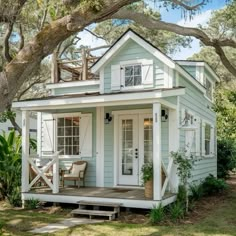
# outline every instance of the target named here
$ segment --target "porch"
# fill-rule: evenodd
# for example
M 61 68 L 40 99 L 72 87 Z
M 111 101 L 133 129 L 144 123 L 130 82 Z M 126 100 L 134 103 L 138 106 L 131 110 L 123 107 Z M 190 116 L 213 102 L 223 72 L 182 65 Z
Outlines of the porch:
M 77 188 L 69 186 L 62 188 L 61 186 L 59 193 L 52 194 L 51 189 L 47 187 L 41 187 L 32 189 L 28 192 L 22 194 L 24 199 L 25 200 L 34 198 L 42 201 L 50 202 L 69 203 L 73 204 L 83 200 L 101 202 L 106 202 L 117 203 L 122 204 L 122 207 L 129 207 L 136 208 L 149 209 L 156 205 L 162 204 L 162 206 L 168 205 L 176 199 L 176 195 L 170 192 L 166 192 L 161 201 L 156 201 L 152 199 L 149 199 L 144 196 L 144 188 L 122 188 L 86 187 Z
M 119 94 L 93 96 L 88 95 L 73 97 L 31 101 L 27 103 L 18 103 L 18 107 L 22 108 L 23 121 L 22 126 L 22 149 L 23 153 L 22 164 L 22 194 L 23 200 L 34 198 L 45 201 L 72 203 L 88 198 L 91 200 L 121 203 L 127 207 L 137 207 L 150 208 L 161 203 L 165 205 L 174 201 L 178 183 L 178 178 L 176 174 L 176 168 L 169 153 L 178 149 L 179 141 L 179 132 L 178 128 L 179 120 L 179 112 L 176 98 L 184 92 L 180 89 L 175 90 L 153 90 L 143 92 L 141 97 L 139 92 Z M 60 188 L 60 169 L 66 169 L 79 158 L 88 162 L 88 169 L 85 178 L 85 187 L 94 187 L 94 189 L 81 188 L 81 189 Z M 38 144 L 37 159 L 42 161 L 48 159 L 47 165 L 39 164 L 45 168 L 38 168 L 37 161 L 33 160 L 29 152 L 29 111 L 38 111 Z M 145 160 L 152 161 L 153 165 L 153 200 L 144 198 L 143 189 L 139 189 L 142 183 L 140 170 Z M 40 178 L 50 187 L 36 190 L 32 188 Z M 30 179 L 29 174 L 30 166 L 34 168 L 37 175 L 34 179 Z M 50 181 L 47 177 L 46 173 L 50 168 L 53 172 Z M 126 188 L 130 189 L 120 193 L 112 188 Z M 75 136 L 66 134 L 70 130 L 75 130 Z M 74 138 L 79 139 L 77 143 L 71 143 Z M 134 191 L 133 186 L 139 187 Z M 165 179 L 161 178 L 164 172 Z M 63 135 L 59 135 L 63 129 Z M 72 147 L 67 150 L 67 146 Z M 63 137 L 63 143 L 60 142 Z

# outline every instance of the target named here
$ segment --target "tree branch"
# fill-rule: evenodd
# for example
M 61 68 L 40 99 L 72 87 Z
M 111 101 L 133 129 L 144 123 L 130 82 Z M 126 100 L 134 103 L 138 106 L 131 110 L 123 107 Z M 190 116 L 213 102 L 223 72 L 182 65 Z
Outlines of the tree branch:
M 23 31 L 21 23 L 19 26 L 19 33 L 20 39 L 19 52 L 24 46 L 24 36 Z
M 13 23 L 8 23 L 6 32 L 4 38 L 4 44 L 3 51 L 3 55 L 6 61 L 9 62 L 13 59 L 12 58 L 10 54 L 10 49 L 9 40 L 11 36 L 13 28 L 14 23 L 13 25 Z
M 103 0 L 103 7 L 98 11 L 96 11 L 92 8 L 88 8 L 86 11 L 82 8 L 76 8 L 71 14 L 56 20 L 44 27 L 36 36 L 32 38 L 30 42 L 26 44 L 22 50 L 17 53 L 17 54 L 11 62 L 5 66 L 4 70 L 0 74 L 0 95 L 0 111 L 9 105 L 12 101 L 18 90 L 28 76 L 30 76 L 35 69 L 40 65 L 41 60 L 53 52 L 59 43 L 93 23 L 99 22 L 106 18 L 110 17 L 122 7 L 134 2 L 136 0 Z
M 202 0 L 199 4 L 191 5 L 193 6 L 184 3 L 183 1 L 175 0 L 171 0 L 169 1 L 175 4 L 175 5 L 180 6 L 186 10 L 191 11 L 197 10 L 198 9 L 206 3 L 206 0 Z
M 99 38 L 105 40 L 104 37 L 98 35 L 92 31 L 86 28 L 84 30 L 88 32 L 97 38 Z
M 199 39 L 204 45 L 214 47 L 216 52 L 220 57 L 225 67 L 235 76 L 236 76 L 236 68 L 230 62 L 227 58 L 222 48 L 222 47 L 229 46 L 233 48 L 236 48 L 236 43 L 234 40 L 230 39 L 213 39 L 209 37 L 206 33 L 201 30 L 196 28 L 186 27 L 181 26 L 174 24 L 161 21 L 158 20 L 150 17 L 142 13 L 140 13 L 134 12 L 126 9 L 122 9 L 113 15 L 114 18 L 121 19 L 130 19 L 143 26 L 150 29 L 161 30 L 165 30 L 171 32 L 173 32 L 179 35 L 186 36 L 191 36 Z

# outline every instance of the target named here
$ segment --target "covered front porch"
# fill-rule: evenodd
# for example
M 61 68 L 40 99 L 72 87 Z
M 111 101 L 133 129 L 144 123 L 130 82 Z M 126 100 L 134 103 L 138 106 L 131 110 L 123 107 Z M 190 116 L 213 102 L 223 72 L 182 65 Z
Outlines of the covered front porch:
M 178 150 L 179 140 L 177 95 L 183 94 L 182 90 L 176 91 L 157 91 L 149 91 L 142 94 L 138 93 L 122 94 L 115 101 L 113 97 L 118 95 L 106 95 L 102 96 L 102 101 L 100 96 L 83 96 L 76 99 L 62 98 L 53 99 L 49 100 L 24 102 L 17 103 L 22 110 L 23 121 L 22 126 L 22 149 L 23 153 L 22 160 L 22 194 L 23 200 L 34 198 L 44 201 L 48 201 L 72 203 L 89 198 L 90 200 L 103 201 L 105 197 L 107 201 L 119 202 L 128 207 L 152 208 L 154 204 L 168 204 L 174 201 L 178 183 L 177 173 L 169 152 Z M 62 117 L 62 114 L 69 118 L 71 113 L 79 113 L 81 117 L 88 116 L 91 112 L 92 122 L 92 141 L 91 150 L 86 150 L 84 156 L 81 155 L 82 149 L 77 156 L 73 155 L 61 155 L 58 143 L 56 118 L 52 118 L 55 125 L 53 140 L 55 144 L 52 149 L 51 153 L 43 151 L 42 142 L 42 124 L 38 126 L 38 147 L 37 156 L 32 157 L 29 152 L 29 111 L 34 111 L 38 112 L 38 117 L 42 117 L 42 114 L 56 115 L 55 117 Z M 137 126 L 136 123 L 142 124 L 147 114 L 149 114 L 149 120 L 152 124 L 151 144 L 152 142 L 151 157 L 154 171 L 153 176 L 153 199 L 148 199 L 144 197 L 144 189 L 140 180 L 141 176 L 140 169 L 145 160 L 144 140 L 137 131 L 137 127 L 141 131 L 143 126 Z M 70 163 L 79 159 L 88 161 L 88 172 L 85 178 L 85 188 L 64 188 L 60 187 L 60 169 L 66 167 L 64 163 Z M 132 146 L 130 150 L 126 150 L 135 165 L 128 169 L 138 181 L 136 182 L 129 182 L 131 175 L 126 171 L 123 177 L 127 179 L 120 180 L 120 174 L 122 170 L 123 160 L 121 143 L 122 131 L 121 129 L 123 120 L 132 120 L 133 124 L 132 133 Z M 49 187 L 34 188 L 34 184 L 41 178 Z M 32 179 L 30 177 L 30 165 L 38 172 L 36 177 Z M 49 164 L 45 165 L 44 168 L 39 167 L 37 162 L 47 159 Z M 53 173 L 49 179 L 46 173 L 50 168 Z M 163 110 L 165 110 L 168 118 L 163 121 Z M 107 119 L 107 113 L 113 120 Z M 136 149 L 139 149 L 139 155 L 136 154 Z M 80 145 L 85 141 L 80 139 Z M 83 130 L 85 126 L 79 128 Z M 131 140 L 122 140 L 126 142 Z

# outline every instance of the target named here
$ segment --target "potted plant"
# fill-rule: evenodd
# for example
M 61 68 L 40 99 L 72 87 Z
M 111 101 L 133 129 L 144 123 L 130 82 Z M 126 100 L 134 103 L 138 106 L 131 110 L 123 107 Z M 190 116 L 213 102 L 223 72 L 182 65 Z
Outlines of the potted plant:
M 146 163 L 142 166 L 141 170 L 142 174 L 142 179 L 144 184 L 145 190 L 145 197 L 148 198 L 153 198 L 153 164 L 151 163 Z

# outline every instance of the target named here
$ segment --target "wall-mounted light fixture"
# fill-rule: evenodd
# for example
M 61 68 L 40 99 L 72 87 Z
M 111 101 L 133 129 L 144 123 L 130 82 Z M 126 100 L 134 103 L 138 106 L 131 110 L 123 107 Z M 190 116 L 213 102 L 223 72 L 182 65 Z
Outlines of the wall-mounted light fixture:
M 106 113 L 105 116 L 105 124 L 109 124 L 112 120 L 112 115 L 111 117 L 110 113 Z
M 166 122 L 168 118 L 168 113 L 166 109 L 162 109 L 161 112 L 161 118 L 162 122 Z

